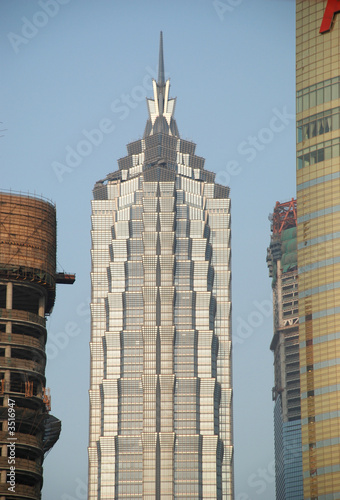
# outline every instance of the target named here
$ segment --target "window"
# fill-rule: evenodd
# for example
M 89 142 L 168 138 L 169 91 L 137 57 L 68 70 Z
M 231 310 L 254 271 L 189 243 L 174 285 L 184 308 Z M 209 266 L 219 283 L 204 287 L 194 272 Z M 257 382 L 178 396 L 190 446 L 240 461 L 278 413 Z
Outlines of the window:
M 297 126 L 297 141 L 298 143 L 329 132 L 335 130 L 339 129 L 340 126 L 339 122 L 340 112 L 340 108 L 337 107 L 309 117 L 302 120 L 298 121 Z
M 299 151 L 297 159 L 297 168 L 300 169 L 329 159 L 338 157 L 340 149 L 340 139 L 338 138 L 332 140 L 319 143 L 318 145 L 312 146 Z
M 326 80 L 317 84 L 307 87 L 297 92 L 297 113 L 304 111 L 317 105 L 325 103 L 335 99 L 338 99 L 340 94 L 340 77 L 334 77 L 334 78 Z

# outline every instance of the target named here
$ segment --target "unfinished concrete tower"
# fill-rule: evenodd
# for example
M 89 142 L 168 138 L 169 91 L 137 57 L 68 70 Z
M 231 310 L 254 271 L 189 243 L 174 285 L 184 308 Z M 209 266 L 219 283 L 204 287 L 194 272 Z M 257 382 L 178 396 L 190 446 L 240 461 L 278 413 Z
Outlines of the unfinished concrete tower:
M 276 203 L 271 219 L 271 240 L 267 255 L 267 261 L 272 282 L 273 295 L 274 329 L 273 336 L 270 347 L 274 355 L 274 366 L 275 384 L 273 388 L 274 418 L 275 465 L 276 473 L 276 500 L 291 500 L 302 498 L 302 463 L 301 440 L 301 409 L 300 396 L 298 296 L 297 255 L 296 226 L 296 199 L 281 203 Z
M 56 274 L 56 214 L 55 205 L 36 197 L 7 193 L 0 193 L 0 450 L 0 500 L 11 499 L 41 499 L 43 455 L 57 442 L 60 433 L 61 422 L 50 414 L 50 395 L 46 388 L 45 369 L 46 360 L 45 347 L 47 334 L 45 317 L 51 312 L 54 304 L 56 283 L 73 283 L 75 275 Z

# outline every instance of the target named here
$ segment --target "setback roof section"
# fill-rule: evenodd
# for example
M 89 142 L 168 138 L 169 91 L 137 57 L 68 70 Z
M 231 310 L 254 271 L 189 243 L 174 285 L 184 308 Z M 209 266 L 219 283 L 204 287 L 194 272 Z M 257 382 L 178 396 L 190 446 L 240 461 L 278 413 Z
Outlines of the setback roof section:
M 158 133 L 141 140 L 135 141 L 127 146 L 128 151 L 128 155 L 118 160 L 118 165 L 120 170 L 125 169 L 130 169 L 140 162 L 140 158 L 136 157 L 144 152 L 144 156 L 143 161 L 145 165 L 163 159 L 172 162 L 184 164 L 193 168 L 203 169 L 205 159 L 194 154 L 196 146 L 195 144 L 164 133 Z
M 179 175 L 176 171 L 176 165 L 167 163 L 167 162 L 161 160 L 148 165 L 143 170 L 143 177 L 146 182 L 155 181 L 173 181 Z M 108 199 L 108 185 L 113 184 L 122 183 L 132 178 L 142 175 L 142 172 L 132 177 L 124 179 L 122 177 L 122 169 L 110 174 L 104 179 L 97 182 L 94 187 L 93 192 L 94 200 L 104 200 Z M 195 179 L 199 182 L 205 182 L 208 184 L 213 184 L 213 199 L 222 199 L 229 198 L 230 190 L 229 186 L 225 186 L 215 183 L 215 173 L 205 170 L 201 170 L 201 179 Z
M 176 123 L 173 117 L 175 106 L 175 99 L 169 99 L 170 80 L 165 81 L 163 46 L 163 36 L 161 31 L 160 36 L 158 77 L 157 82 L 153 79 L 153 99 L 147 99 L 149 115 L 143 138 L 132 142 L 127 145 L 127 156 L 118 159 L 118 171 L 108 174 L 105 179 L 99 180 L 94 187 L 94 199 L 106 199 L 107 195 L 105 185 L 111 183 L 123 182 L 132 178 L 148 172 L 147 177 L 151 175 L 150 171 L 157 167 L 168 170 L 173 173 L 168 175 L 172 178 L 173 174 L 186 176 L 201 182 L 214 183 L 216 174 L 212 172 L 204 170 L 205 159 L 195 155 L 196 143 L 180 139 Z M 215 184 L 214 189 L 214 198 L 223 198 L 229 195 L 229 188 Z M 157 178 L 160 174 L 163 178 L 165 173 L 157 168 L 154 172 Z

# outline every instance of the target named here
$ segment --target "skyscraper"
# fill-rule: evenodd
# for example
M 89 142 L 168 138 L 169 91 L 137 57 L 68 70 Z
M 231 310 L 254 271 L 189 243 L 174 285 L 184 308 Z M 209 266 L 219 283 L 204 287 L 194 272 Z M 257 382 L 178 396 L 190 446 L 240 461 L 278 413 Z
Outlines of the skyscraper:
M 340 57 L 340 4 L 339 0 L 318 1 L 312 0 L 297 0 L 296 78 L 297 95 L 297 233 L 299 292 L 299 328 L 302 439 L 304 498 L 324 500 L 340 498 L 340 299 L 340 114 Z
M 118 170 L 95 184 L 92 205 L 92 301 L 89 469 L 89 500 L 136 499 L 233 499 L 232 383 L 231 376 L 230 285 L 230 210 L 229 189 L 214 182 L 215 174 L 204 169 L 204 159 L 195 155 L 195 144 L 180 138 L 174 114 L 176 100 L 169 97 L 170 82 L 164 76 L 163 47 L 161 33 L 159 56 L 158 82 L 153 81 L 153 99 L 147 99 L 149 114 L 143 138 L 127 145 L 128 155 L 118 161 Z
M 37 197 L 0 192 L 0 199 L 0 450 L 0 499 L 40 500 L 41 494 L 44 456 L 52 447 L 59 437 L 62 422 L 49 413 L 51 408 L 49 391 L 46 387 L 45 369 L 46 361 L 45 345 L 47 337 L 46 324 L 46 315 L 51 313 L 55 300 L 56 283 L 74 283 L 75 276 L 56 272 L 56 210 L 53 204 Z
M 267 255 L 267 261 L 272 282 L 273 296 L 274 332 L 270 347 L 274 355 L 274 372 L 275 384 L 273 388 L 274 416 L 275 468 L 276 476 L 276 500 L 297 500 L 302 498 L 302 465 L 301 432 L 300 381 L 299 358 L 298 305 L 297 247 L 296 230 L 296 199 L 283 203 L 276 203 L 271 219 L 271 240 Z

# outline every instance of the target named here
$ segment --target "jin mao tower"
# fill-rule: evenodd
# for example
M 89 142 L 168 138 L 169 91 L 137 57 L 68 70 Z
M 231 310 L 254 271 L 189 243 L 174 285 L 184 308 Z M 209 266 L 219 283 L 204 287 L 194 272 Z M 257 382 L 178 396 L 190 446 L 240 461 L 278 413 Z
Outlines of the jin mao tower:
M 92 205 L 92 300 L 89 468 L 89 500 L 136 499 L 233 499 L 233 467 L 230 296 L 230 211 L 229 188 L 215 183 L 215 174 L 204 169 L 204 159 L 195 155 L 195 144 L 180 138 L 174 115 L 176 99 L 169 98 L 170 80 L 165 81 L 162 34 L 160 36 L 158 80 L 153 82 L 153 99 L 147 99 L 149 116 L 142 139 L 127 145 L 128 155 L 118 161 L 118 170 L 95 184 Z

